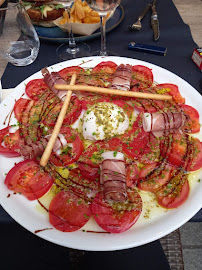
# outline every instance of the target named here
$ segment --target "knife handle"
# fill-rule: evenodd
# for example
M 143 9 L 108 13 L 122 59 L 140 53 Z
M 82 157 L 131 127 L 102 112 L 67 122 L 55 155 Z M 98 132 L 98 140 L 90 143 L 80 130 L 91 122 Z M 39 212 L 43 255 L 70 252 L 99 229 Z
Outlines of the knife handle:
M 150 9 L 152 5 L 151 4 L 147 4 L 138 17 L 138 20 L 144 19 L 143 18 L 147 13 L 149 9 Z
M 153 17 L 154 16 L 157 15 L 157 11 L 156 8 L 157 0 L 154 0 L 151 6 L 152 12 Z

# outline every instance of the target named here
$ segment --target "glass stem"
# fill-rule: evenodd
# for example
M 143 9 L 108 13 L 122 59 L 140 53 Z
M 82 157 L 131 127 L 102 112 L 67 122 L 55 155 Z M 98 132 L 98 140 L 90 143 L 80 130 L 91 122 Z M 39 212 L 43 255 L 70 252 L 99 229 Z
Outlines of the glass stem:
M 100 15 L 101 27 L 101 45 L 100 56 L 107 56 L 106 45 L 106 15 Z
M 70 8 L 67 8 L 67 10 L 70 20 L 70 24 L 69 39 L 69 48 L 71 49 L 71 53 L 74 54 L 78 52 L 78 48 L 77 48 L 73 33 L 72 28 L 72 21 L 71 17 Z

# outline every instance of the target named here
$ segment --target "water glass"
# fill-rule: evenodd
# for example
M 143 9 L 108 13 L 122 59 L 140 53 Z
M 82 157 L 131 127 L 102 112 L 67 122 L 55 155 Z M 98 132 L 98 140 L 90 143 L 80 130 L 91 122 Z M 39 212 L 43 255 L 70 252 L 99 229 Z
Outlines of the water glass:
M 0 7 L 0 58 L 6 59 L 10 63 L 17 66 L 25 66 L 30 64 L 34 62 L 38 54 L 40 44 L 38 36 L 23 6 L 18 2 L 16 3 L 8 3 L 8 7 Z

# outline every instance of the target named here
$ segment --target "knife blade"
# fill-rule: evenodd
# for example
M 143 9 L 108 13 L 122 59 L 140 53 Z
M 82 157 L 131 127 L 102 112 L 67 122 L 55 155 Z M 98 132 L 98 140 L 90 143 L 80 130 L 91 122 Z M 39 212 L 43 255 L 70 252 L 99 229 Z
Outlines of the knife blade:
M 158 40 L 160 36 L 159 23 L 158 16 L 156 8 L 157 0 L 154 0 L 152 4 L 151 10 L 152 9 L 151 21 L 151 25 L 153 30 L 154 40 L 156 41 Z

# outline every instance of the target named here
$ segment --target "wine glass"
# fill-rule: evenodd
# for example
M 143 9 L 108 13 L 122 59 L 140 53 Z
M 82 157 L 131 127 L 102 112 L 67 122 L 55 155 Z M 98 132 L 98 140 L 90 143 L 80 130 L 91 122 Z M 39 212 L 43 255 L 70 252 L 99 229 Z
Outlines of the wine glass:
M 40 44 L 38 36 L 36 32 L 26 11 L 19 1 L 6 1 L 0 8 L 0 41 L 2 45 L 0 52 L 0 61 L 5 60 L 16 66 L 26 66 L 34 62 L 38 55 Z
M 108 12 L 114 11 L 113 10 L 117 7 L 118 7 L 121 1 L 122 0 L 85 0 L 90 7 L 92 9 L 98 12 L 99 16 L 100 16 L 101 28 L 101 47 L 100 51 L 97 51 L 91 54 L 92 55 L 98 55 L 102 56 L 113 55 L 117 55 L 114 53 L 106 50 L 106 20 Z
M 61 3 L 67 11 L 70 19 L 70 25 L 71 23 L 69 34 L 69 43 L 67 44 L 63 44 L 58 47 L 56 52 L 59 58 L 63 59 L 61 60 L 66 60 L 73 59 L 79 57 L 89 56 L 90 54 L 90 48 L 87 44 L 83 43 L 76 44 L 72 29 L 72 25 L 70 9 L 72 4 L 75 1 L 73 0 L 60 0 L 59 3 Z

